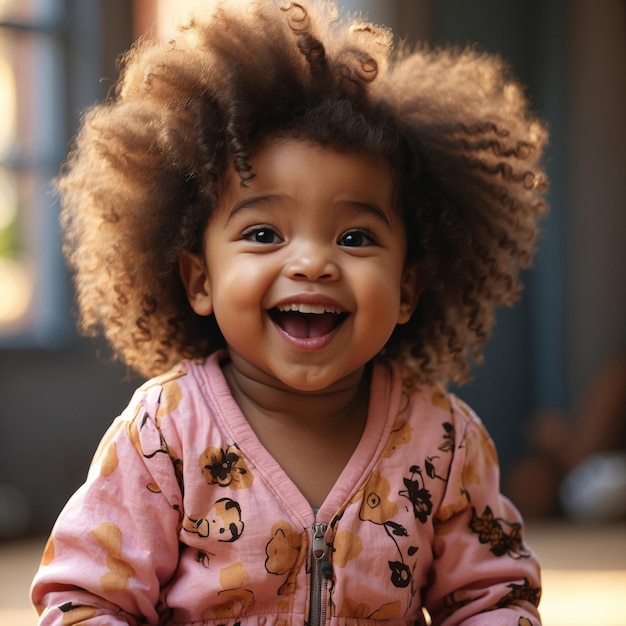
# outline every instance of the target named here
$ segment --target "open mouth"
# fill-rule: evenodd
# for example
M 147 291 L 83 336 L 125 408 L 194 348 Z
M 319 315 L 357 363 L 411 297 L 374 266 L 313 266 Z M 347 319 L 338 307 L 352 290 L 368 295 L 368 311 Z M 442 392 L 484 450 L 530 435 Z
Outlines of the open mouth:
M 337 329 L 350 314 L 321 305 L 297 304 L 291 304 L 273 308 L 269 310 L 270 317 L 285 333 L 292 337 L 299 338 L 314 338 L 326 335 Z

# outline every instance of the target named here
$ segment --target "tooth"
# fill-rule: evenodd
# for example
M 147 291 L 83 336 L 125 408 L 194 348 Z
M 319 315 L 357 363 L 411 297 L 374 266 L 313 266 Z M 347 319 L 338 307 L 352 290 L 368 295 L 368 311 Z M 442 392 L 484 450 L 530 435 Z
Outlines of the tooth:
M 332 307 L 328 307 L 320 304 L 299 304 L 293 303 L 278 306 L 279 310 L 283 312 L 297 312 L 305 314 L 319 314 L 330 313 L 339 314 L 339 311 Z

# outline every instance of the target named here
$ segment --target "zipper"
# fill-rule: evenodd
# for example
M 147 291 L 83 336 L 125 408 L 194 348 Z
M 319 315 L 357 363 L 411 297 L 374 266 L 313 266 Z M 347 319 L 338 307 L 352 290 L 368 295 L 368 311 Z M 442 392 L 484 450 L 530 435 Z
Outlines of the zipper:
M 327 524 L 315 522 L 311 527 L 312 542 L 311 555 L 311 574 L 310 597 L 310 604 L 308 626 L 321 626 L 325 619 L 325 604 L 322 599 L 322 592 L 325 587 L 324 574 L 324 563 L 327 563 L 328 549 L 325 539 L 325 533 L 327 529 Z

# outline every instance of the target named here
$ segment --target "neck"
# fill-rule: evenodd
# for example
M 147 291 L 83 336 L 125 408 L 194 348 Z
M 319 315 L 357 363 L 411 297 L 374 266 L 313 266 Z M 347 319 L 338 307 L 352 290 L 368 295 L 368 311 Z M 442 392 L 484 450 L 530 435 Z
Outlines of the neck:
M 302 391 L 288 387 L 242 362 L 236 354 L 231 354 L 231 361 L 223 367 L 225 376 L 234 398 L 253 427 L 260 420 L 269 420 L 275 423 L 286 426 L 297 425 L 301 430 L 322 428 L 329 425 L 336 431 L 344 426 L 353 428 L 355 421 L 365 423 L 369 398 L 369 368 L 364 366 L 328 388 L 313 392 Z
M 261 443 L 280 465 L 312 506 L 318 509 L 326 499 L 359 443 L 367 420 L 370 379 L 369 369 L 365 366 L 328 388 L 312 392 L 304 392 L 285 386 L 278 380 L 260 371 L 231 353 L 231 360 L 223 369 L 232 394 Z

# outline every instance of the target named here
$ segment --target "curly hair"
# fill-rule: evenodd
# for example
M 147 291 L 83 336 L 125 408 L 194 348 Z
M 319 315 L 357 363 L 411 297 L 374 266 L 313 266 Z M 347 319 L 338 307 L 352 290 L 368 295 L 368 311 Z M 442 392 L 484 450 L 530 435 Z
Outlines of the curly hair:
M 407 225 L 409 262 L 419 262 L 422 294 L 412 321 L 396 329 L 382 352 L 395 359 L 415 361 L 424 377 L 459 382 L 467 380 L 471 365 L 481 360 L 482 348 L 492 327 L 496 306 L 512 304 L 520 295 L 520 270 L 530 264 L 540 219 L 547 209 L 544 194 L 548 184 L 540 163 L 547 130 L 530 111 L 524 92 L 500 58 L 470 49 L 394 49 L 391 31 L 353 18 L 341 17 L 332 1 L 266 2 L 224 3 L 207 15 L 195 15 L 170 42 L 142 39 L 122 59 L 120 77 L 109 99 L 86 110 L 74 146 L 58 179 L 65 254 L 74 273 L 81 331 L 92 336 L 104 332 L 117 357 L 144 376 L 159 374 L 180 359 L 202 357 L 225 345 L 213 316 L 201 318 L 190 308 L 178 272 L 178 260 L 185 251 L 200 252 L 203 231 L 216 205 L 226 169 L 234 167 L 244 186 L 254 175 L 248 159 L 262 137 L 279 134 L 306 139 L 337 150 L 366 152 L 389 161 L 397 175 L 398 207 Z

